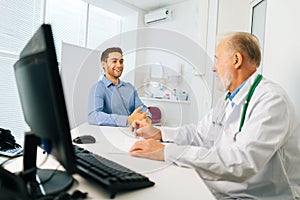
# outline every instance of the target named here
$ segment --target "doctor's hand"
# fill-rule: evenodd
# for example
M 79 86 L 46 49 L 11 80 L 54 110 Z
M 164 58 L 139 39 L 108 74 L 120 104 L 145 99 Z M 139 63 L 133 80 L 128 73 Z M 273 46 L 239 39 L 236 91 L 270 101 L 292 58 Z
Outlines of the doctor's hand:
M 149 124 L 150 126 L 152 123 L 152 119 L 148 116 L 147 115 L 146 119 L 141 120 Z
M 132 156 L 146 158 L 154 160 L 164 161 L 164 147 L 166 146 L 157 141 L 152 139 L 148 139 L 146 140 L 138 141 L 133 145 L 129 151 Z
M 147 115 L 149 112 L 148 108 L 145 112 L 141 112 L 141 111 L 143 108 L 143 106 L 139 106 L 141 107 L 136 108 L 131 115 L 128 116 L 127 121 L 127 125 L 133 124 L 131 123 L 135 120 L 146 120 L 147 116 Z
M 157 140 L 161 140 L 162 139 L 161 130 L 152 126 L 152 125 L 144 121 L 138 120 L 134 120 L 130 128 L 131 128 L 132 133 L 135 128 L 136 130 L 136 137 L 141 137 L 147 139 L 151 138 L 152 139 Z

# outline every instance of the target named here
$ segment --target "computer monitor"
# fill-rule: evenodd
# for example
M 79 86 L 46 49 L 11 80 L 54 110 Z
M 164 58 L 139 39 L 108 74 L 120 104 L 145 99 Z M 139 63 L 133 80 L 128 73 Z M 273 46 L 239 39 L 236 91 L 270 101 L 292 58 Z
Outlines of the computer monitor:
M 53 194 L 58 193 L 72 185 L 73 181 L 72 175 L 75 171 L 75 163 L 74 152 L 71 140 L 70 129 L 61 81 L 59 73 L 58 66 L 51 26 L 47 24 L 43 24 L 36 32 L 21 52 L 19 60 L 14 64 L 15 76 L 23 111 L 24 117 L 31 130 L 25 134 L 23 165 L 24 165 L 22 176 L 27 184 L 36 184 L 36 181 L 42 183 L 39 186 L 44 194 Z M 37 169 L 36 165 L 37 147 L 42 146 L 46 152 L 54 156 L 61 164 L 66 171 L 42 169 Z

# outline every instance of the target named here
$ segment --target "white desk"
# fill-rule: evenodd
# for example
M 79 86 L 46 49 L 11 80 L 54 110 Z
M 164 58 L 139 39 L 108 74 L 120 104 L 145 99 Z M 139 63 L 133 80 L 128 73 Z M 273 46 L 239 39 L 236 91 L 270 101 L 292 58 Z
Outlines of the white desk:
M 140 199 L 144 200 L 163 199 L 196 199 L 215 200 L 215 197 L 211 193 L 203 181 L 193 169 L 177 167 L 177 166 L 163 162 L 133 157 L 129 155 L 128 150 L 136 140 L 130 133 L 128 128 L 106 127 L 93 126 L 86 124 L 82 124 L 82 125 L 72 130 L 72 138 L 85 134 L 93 135 L 96 139 L 96 143 L 92 144 L 82 144 L 81 146 L 95 153 L 103 156 L 133 170 L 141 173 L 146 176 L 156 184 L 152 187 L 117 194 L 115 198 L 117 200 Z M 79 182 L 70 189 L 73 190 L 78 189 L 83 192 L 88 192 L 89 199 L 109 199 L 109 195 L 97 184 L 89 182 L 79 175 L 72 176 Z M 23 167 L 19 164 L 17 168 L 15 163 L 10 163 L 5 167 L 9 169 L 15 169 L 12 171 L 20 171 Z M 56 161 L 52 160 L 46 164 L 52 167 L 57 166 Z

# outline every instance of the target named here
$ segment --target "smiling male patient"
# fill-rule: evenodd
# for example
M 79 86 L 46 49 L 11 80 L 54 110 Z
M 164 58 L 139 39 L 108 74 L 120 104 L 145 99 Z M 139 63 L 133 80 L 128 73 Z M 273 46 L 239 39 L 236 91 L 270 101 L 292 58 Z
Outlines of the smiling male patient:
M 118 47 L 107 48 L 102 54 L 101 57 L 101 64 L 105 72 L 105 73 L 101 80 L 98 82 L 91 88 L 89 96 L 88 113 L 88 120 L 89 124 L 97 125 L 110 126 L 127 126 L 131 124 L 133 120 L 137 119 L 141 120 L 145 120 L 146 122 L 151 123 L 151 115 L 147 109 L 147 108 L 140 99 L 133 85 L 127 82 L 124 82 L 119 79 L 122 74 L 124 67 L 123 51 Z

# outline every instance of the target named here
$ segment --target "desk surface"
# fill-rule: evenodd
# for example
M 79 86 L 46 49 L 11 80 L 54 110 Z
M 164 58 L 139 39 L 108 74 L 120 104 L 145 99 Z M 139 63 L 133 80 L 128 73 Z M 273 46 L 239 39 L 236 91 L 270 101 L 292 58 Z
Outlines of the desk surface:
M 72 130 L 72 138 L 82 135 L 93 135 L 96 139 L 96 143 L 92 144 L 86 144 L 78 145 L 93 152 L 116 162 L 122 165 L 140 173 L 146 176 L 156 184 L 152 187 L 117 194 L 115 198 L 116 200 L 121 199 L 141 199 L 145 200 L 162 199 L 196 199 L 215 200 L 215 197 L 211 193 L 203 181 L 193 169 L 178 167 L 169 163 L 133 157 L 129 155 L 128 151 L 133 144 L 137 140 L 133 137 L 128 128 L 95 126 L 83 124 Z M 79 175 L 76 174 L 72 177 L 76 178 L 77 183 L 70 189 L 73 190 L 77 189 L 83 192 L 88 192 L 89 199 L 109 199 L 109 196 L 101 187 L 94 183 L 88 181 Z M 21 159 L 16 159 L 19 160 L 8 164 L 5 168 L 15 171 L 19 171 L 23 168 L 20 163 Z M 53 158 L 42 167 L 55 168 L 58 164 Z

